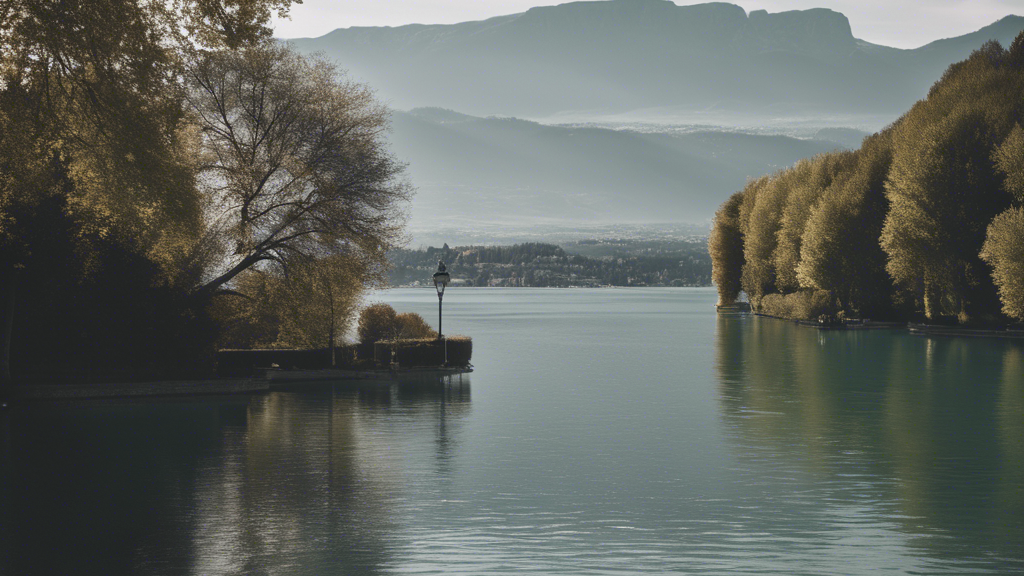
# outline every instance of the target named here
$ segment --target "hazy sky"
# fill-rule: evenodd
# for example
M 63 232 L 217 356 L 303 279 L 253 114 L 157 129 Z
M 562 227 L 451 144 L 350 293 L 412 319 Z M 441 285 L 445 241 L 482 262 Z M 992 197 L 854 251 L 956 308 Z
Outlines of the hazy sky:
M 1010 14 L 1024 15 L 1024 0 L 732 0 L 748 11 L 765 9 L 771 12 L 818 7 L 826 7 L 843 13 L 849 18 L 854 36 L 874 43 L 903 48 L 917 47 L 937 39 L 961 35 L 978 29 Z M 323 35 L 337 28 L 356 26 L 396 26 L 412 23 L 454 23 L 525 11 L 532 6 L 560 4 L 566 1 L 534 0 L 303 0 L 303 4 L 292 8 L 291 20 L 276 20 L 276 35 L 281 38 L 314 37 Z M 680 5 L 702 3 L 683 0 L 675 0 Z

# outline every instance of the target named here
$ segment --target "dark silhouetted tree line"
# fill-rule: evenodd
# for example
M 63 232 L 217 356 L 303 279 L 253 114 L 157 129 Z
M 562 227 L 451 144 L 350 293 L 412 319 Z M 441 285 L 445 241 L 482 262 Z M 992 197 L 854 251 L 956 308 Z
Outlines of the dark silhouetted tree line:
M 232 329 L 256 317 L 249 329 L 272 331 L 286 342 L 325 342 L 345 330 L 362 286 L 383 282 L 387 252 L 401 232 L 396 208 L 408 195 L 401 168 L 383 144 L 389 116 L 367 88 L 339 78 L 333 67 L 319 58 L 302 58 L 273 41 L 269 24 L 272 13 L 286 14 L 292 0 L 7 0 L 0 4 L 0 392 L 15 379 L 130 379 L 202 372 L 223 326 Z
M 719 209 L 708 241 L 720 303 L 729 305 L 744 291 L 756 310 L 787 317 L 854 316 L 880 318 L 925 318 L 935 321 L 998 323 L 1005 316 L 1024 321 L 1024 130 L 1021 125 L 1024 102 L 1024 33 L 1007 50 L 990 41 L 964 61 L 951 66 L 926 97 L 892 125 L 865 139 L 859 151 L 826 153 L 750 182 Z

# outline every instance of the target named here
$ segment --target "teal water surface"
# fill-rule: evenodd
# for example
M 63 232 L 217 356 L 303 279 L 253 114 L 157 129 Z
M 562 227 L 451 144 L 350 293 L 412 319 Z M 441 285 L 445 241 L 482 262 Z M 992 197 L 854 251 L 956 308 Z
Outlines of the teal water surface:
M 473 336 L 475 373 L 459 385 L 378 388 L 344 383 L 247 397 L 18 405 L 0 415 L 0 568 L 2 574 L 876 574 L 1016 574 L 1024 567 L 1024 342 L 911 336 L 902 331 L 822 331 L 745 315 L 717 315 L 712 289 L 461 289 L 446 292 L 444 332 Z M 401 289 L 374 296 L 436 323 L 437 300 L 433 290 Z

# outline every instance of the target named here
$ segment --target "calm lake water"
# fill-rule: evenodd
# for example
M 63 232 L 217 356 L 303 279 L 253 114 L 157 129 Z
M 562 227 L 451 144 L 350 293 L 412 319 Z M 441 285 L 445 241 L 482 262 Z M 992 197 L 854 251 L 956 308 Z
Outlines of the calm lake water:
M 376 389 L 342 384 L 248 397 L 186 400 L 106 401 L 18 406 L 0 414 L 0 572 L 7 574 L 664 574 L 1016 574 L 1024 570 L 1024 342 L 916 337 L 900 331 L 820 331 L 744 315 L 716 315 L 713 289 L 450 289 L 445 298 L 445 332 L 473 335 L 476 372 L 459 386 Z M 433 289 L 385 291 L 376 298 L 436 322 L 437 302 Z

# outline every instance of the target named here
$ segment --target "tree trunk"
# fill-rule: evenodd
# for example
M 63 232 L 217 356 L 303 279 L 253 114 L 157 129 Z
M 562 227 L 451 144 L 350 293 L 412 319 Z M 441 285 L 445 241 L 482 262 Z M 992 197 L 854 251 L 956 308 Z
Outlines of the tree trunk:
M 19 273 L 18 267 L 14 265 L 5 265 L 3 272 L 3 276 L 0 280 L 0 398 L 5 398 L 9 395 L 12 384 L 12 379 L 10 371 L 10 347 L 11 343 L 16 300 L 16 290 Z
M 336 340 L 335 329 L 336 325 L 335 302 L 333 295 L 333 290 L 329 281 L 326 283 L 328 296 L 330 299 L 330 325 L 329 344 L 331 351 L 331 367 L 336 369 Z
M 335 338 L 334 323 L 332 319 L 329 338 L 329 344 L 331 352 L 331 366 L 332 368 L 336 367 L 336 349 Z
M 934 320 L 940 311 L 939 308 L 939 293 L 931 282 L 926 281 L 924 291 L 924 306 L 926 319 Z

